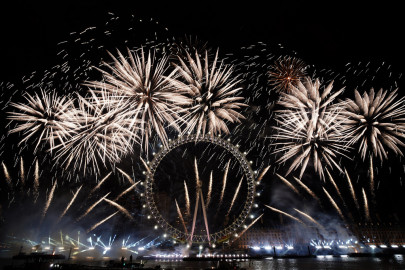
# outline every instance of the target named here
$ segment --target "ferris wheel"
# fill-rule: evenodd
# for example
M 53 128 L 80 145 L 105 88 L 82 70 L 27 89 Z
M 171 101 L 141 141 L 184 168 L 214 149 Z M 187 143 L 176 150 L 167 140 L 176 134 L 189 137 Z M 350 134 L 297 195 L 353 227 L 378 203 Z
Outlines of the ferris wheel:
M 149 212 L 148 218 L 152 219 L 156 222 L 154 227 L 159 230 L 163 230 L 165 235 L 169 236 L 178 241 L 190 244 L 195 243 L 206 243 L 213 245 L 226 241 L 233 237 L 237 237 L 239 232 L 247 227 L 245 223 L 254 204 L 255 190 L 255 175 L 246 157 L 246 153 L 241 152 L 238 145 L 233 145 L 230 141 L 208 134 L 204 136 L 190 135 L 171 140 L 167 147 L 162 146 L 158 152 L 154 154 L 153 160 L 146 163 L 145 199 L 147 208 Z

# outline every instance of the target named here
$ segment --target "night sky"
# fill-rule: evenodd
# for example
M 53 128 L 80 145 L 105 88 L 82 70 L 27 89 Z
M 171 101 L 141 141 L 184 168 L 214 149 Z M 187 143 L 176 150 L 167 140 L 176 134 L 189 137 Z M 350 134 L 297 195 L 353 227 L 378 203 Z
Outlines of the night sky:
M 170 2 L 163 4 L 139 4 L 140 1 L 66 1 L 59 1 L 47 4 L 29 1 L 9 1 L 1 7 L 0 25 L 2 60 L 2 71 L 0 77 L 2 81 L 17 77 L 42 67 L 46 67 L 56 53 L 56 44 L 66 38 L 70 32 L 79 30 L 89 26 L 104 23 L 108 11 L 120 16 L 132 14 L 141 18 L 155 18 L 176 36 L 196 35 L 202 40 L 208 41 L 212 46 L 219 46 L 223 51 L 261 41 L 273 44 L 281 44 L 297 52 L 305 59 L 310 59 L 312 63 L 331 67 L 355 60 L 378 60 L 387 61 L 400 67 L 404 43 L 399 4 L 390 4 L 385 1 L 376 3 L 365 1 L 351 3 L 354 1 L 329 1 L 322 4 L 309 3 L 301 1 L 271 1 L 266 5 L 253 4 L 233 5 L 222 5 L 201 1 L 191 4 L 183 5 Z

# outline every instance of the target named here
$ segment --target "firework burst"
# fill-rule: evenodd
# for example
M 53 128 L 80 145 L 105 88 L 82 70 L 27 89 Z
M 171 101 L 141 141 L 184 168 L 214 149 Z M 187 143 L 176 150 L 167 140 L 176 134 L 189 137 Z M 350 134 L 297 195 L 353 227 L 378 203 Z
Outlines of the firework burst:
M 100 70 L 103 76 L 103 81 L 93 81 L 86 84 L 92 88 L 103 91 L 107 91 L 121 97 L 127 101 L 123 107 L 125 111 L 133 113 L 133 118 L 140 121 L 139 126 L 143 131 L 141 135 L 146 152 L 148 150 L 148 144 L 154 130 L 162 142 L 167 147 L 168 139 L 165 128 L 169 125 L 174 128 L 180 131 L 178 124 L 180 118 L 179 113 L 182 109 L 182 106 L 190 104 L 191 100 L 184 95 L 180 89 L 174 87 L 169 81 L 173 79 L 173 73 L 164 76 L 167 71 L 167 56 L 155 60 L 155 52 L 150 52 L 146 55 L 142 49 L 140 52 L 130 52 L 128 49 L 128 59 L 118 50 L 118 58 L 110 54 L 113 64 L 103 63 L 109 71 Z M 135 133 L 139 130 L 132 130 Z
M 297 87 L 292 86 L 289 93 L 282 93 L 279 104 L 285 108 L 278 111 L 275 118 L 278 125 L 273 127 L 276 132 L 271 138 L 276 140 L 273 144 L 276 148 L 275 153 L 282 153 L 282 156 L 276 162 L 283 163 L 291 159 L 293 160 L 288 170 L 286 175 L 301 167 L 299 178 L 301 178 L 306 169 L 311 158 L 316 171 L 323 180 L 325 164 L 330 167 L 334 167 L 342 171 L 340 166 L 337 161 L 338 156 L 346 156 L 345 152 L 347 151 L 345 135 L 342 126 L 342 119 L 339 107 L 331 105 L 332 101 L 344 90 L 342 89 L 329 96 L 333 87 L 333 83 L 329 84 L 321 94 L 320 89 L 320 84 L 319 80 L 312 81 L 310 78 L 306 78 L 305 84 L 298 82 Z
M 296 86 L 300 80 L 304 78 L 306 74 L 306 64 L 300 59 L 294 57 L 286 56 L 276 60 L 274 64 L 270 68 L 268 72 L 269 79 L 269 83 L 274 86 L 277 91 L 288 91 L 291 86 Z
M 205 57 L 202 61 L 199 55 L 195 53 L 195 59 L 186 51 L 187 61 L 185 61 L 179 56 L 180 65 L 174 64 L 179 78 L 177 79 L 171 79 L 173 86 L 186 92 L 190 96 L 192 101 L 184 116 L 186 123 L 183 133 L 191 132 L 195 131 L 197 135 L 209 132 L 213 135 L 223 132 L 228 134 L 229 130 L 226 123 L 228 121 L 232 123 L 237 122 L 244 118 L 237 110 L 247 105 L 241 102 L 245 99 L 237 94 L 243 89 L 237 86 L 242 82 L 233 73 L 233 67 L 225 65 L 222 61 L 217 67 L 218 57 L 218 51 L 216 54 L 213 62 L 209 66 L 208 53 L 209 52 L 205 51 Z
M 28 142 L 32 137 L 35 144 L 35 150 L 36 152 L 42 141 L 49 145 L 50 153 L 54 150 L 56 146 L 60 144 L 64 145 L 64 142 L 70 138 L 70 133 L 76 128 L 75 123 L 69 120 L 76 116 L 76 110 L 74 109 L 72 100 L 65 96 L 60 98 L 55 91 L 51 92 L 47 92 L 42 90 L 39 94 L 31 95 L 26 92 L 25 97 L 26 103 L 11 103 L 10 105 L 18 111 L 9 112 L 9 120 L 18 122 L 15 128 L 11 129 L 9 133 L 23 132 L 23 138 L 20 142 L 20 144 Z
M 368 93 L 364 92 L 362 96 L 355 89 L 355 99 L 346 99 L 344 109 L 342 113 L 345 118 L 345 128 L 351 138 L 349 144 L 354 144 L 359 143 L 358 149 L 364 161 L 368 155 L 373 155 L 381 160 L 386 159 L 387 155 L 386 146 L 395 153 L 402 156 L 403 154 L 398 146 L 405 146 L 403 142 L 405 135 L 404 131 L 405 127 L 405 96 L 397 100 L 397 89 L 391 92 L 380 90 L 375 94 L 373 87 Z
M 133 112 L 128 112 L 125 108 L 127 102 L 122 97 L 103 91 L 101 95 L 97 95 L 94 91 L 90 91 L 90 96 L 86 98 L 78 96 L 79 111 L 72 120 L 76 126 L 73 136 L 65 143 L 65 147 L 58 148 L 57 157 L 66 167 L 71 166 L 76 169 L 86 168 L 89 164 L 94 172 L 99 172 L 99 160 L 105 167 L 108 163 L 115 163 L 120 161 L 122 156 L 132 151 L 134 143 L 138 142 L 138 138 L 135 132 L 133 132 L 134 120 L 132 116 Z

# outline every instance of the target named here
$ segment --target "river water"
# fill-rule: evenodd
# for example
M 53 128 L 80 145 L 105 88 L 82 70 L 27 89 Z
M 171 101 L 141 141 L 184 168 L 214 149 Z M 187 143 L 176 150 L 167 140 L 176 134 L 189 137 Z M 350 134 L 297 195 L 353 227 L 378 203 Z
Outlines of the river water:
M 313 270 L 317 269 L 328 270 L 336 269 L 347 270 L 380 270 L 401 269 L 405 269 L 405 260 L 404 255 L 395 255 L 388 258 L 362 257 L 364 258 L 347 257 L 343 258 L 335 257 L 300 258 L 294 259 L 270 259 L 241 261 L 237 262 L 237 266 L 247 269 L 253 269 L 262 270 L 266 269 L 275 270 Z M 152 268 L 160 264 L 161 269 L 186 269 L 190 270 L 195 269 L 209 269 L 217 264 L 217 262 L 201 261 L 147 261 L 144 267 Z M 4 265 L 10 264 L 11 260 L 0 259 L 0 269 L 3 269 Z M 99 262 L 94 261 L 88 264 L 95 265 L 105 265 L 105 262 L 97 261 Z

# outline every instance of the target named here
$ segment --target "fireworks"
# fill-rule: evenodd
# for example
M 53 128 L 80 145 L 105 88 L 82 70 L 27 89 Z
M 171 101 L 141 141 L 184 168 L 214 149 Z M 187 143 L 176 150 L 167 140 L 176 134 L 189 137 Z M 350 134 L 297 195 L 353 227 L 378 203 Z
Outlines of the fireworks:
M 32 96 L 27 93 L 25 94 L 26 103 L 11 103 L 11 106 L 18 110 L 15 112 L 9 112 L 9 116 L 8 119 L 18 122 L 17 126 L 9 131 L 10 133 L 23 132 L 24 137 L 20 142 L 20 144 L 27 142 L 31 137 L 35 143 L 35 152 L 43 141 L 48 145 L 50 153 L 60 144 L 64 145 L 65 141 L 71 136 L 71 133 L 76 127 L 75 123 L 69 120 L 76 115 L 76 110 L 74 109 L 72 101 L 67 96 L 61 97 L 58 96 L 55 91 L 50 93 L 43 91 L 40 93 Z
M 104 91 L 101 96 L 97 96 L 94 91 L 90 91 L 92 97 L 86 98 L 78 96 L 79 107 L 75 116 L 71 122 L 75 123 L 74 135 L 65 143 L 64 147 L 59 149 L 57 155 L 57 159 L 62 161 L 66 168 L 72 164 L 74 169 L 78 169 L 85 168 L 89 165 L 94 172 L 99 172 L 99 165 L 100 161 L 105 167 L 107 162 L 114 163 L 119 162 L 122 156 L 132 151 L 132 147 L 138 138 L 132 128 L 135 120 L 131 117 L 133 112 L 128 112 L 125 108 L 127 102 L 121 97 Z
M 176 199 L 175 198 L 175 202 L 178 215 L 181 222 L 183 226 L 185 233 L 187 234 L 188 232 L 183 216 L 179 207 Z
M 197 135 L 209 132 L 213 135 L 219 134 L 222 132 L 229 134 L 229 130 L 226 123 L 227 120 L 232 123 L 237 122 L 244 118 L 237 110 L 247 105 L 241 102 L 244 98 L 236 95 L 243 89 L 237 86 L 241 81 L 233 75 L 233 70 L 232 66 L 227 66 L 221 61 L 220 66 L 217 68 L 218 56 L 218 51 L 210 67 L 208 53 L 206 50 L 203 64 L 197 52 L 194 60 L 188 51 L 186 52 L 188 63 L 178 56 L 180 64 L 175 64 L 179 79 L 171 79 L 173 86 L 178 89 L 181 89 L 189 95 L 192 99 L 184 116 L 185 126 L 183 133 L 191 132 L 195 131 Z
M 106 198 L 104 198 L 102 199 L 118 209 L 121 212 L 131 220 L 133 220 L 133 219 L 132 215 L 128 212 L 128 210 L 124 208 L 124 207 L 117 203 Z
M 110 173 L 109 173 L 101 180 L 99 182 L 90 192 L 90 194 L 92 194 L 101 187 L 101 186 L 108 178 L 112 173 L 111 171 Z
M 293 216 L 285 212 L 280 210 L 273 207 L 271 207 L 267 205 L 264 205 L 268 208 L 273 211 L 277 212 L 286 216 L 302 224 L 303 225 L 305 225 L 305 223 L 301 220 L 300 219 Z
M 331 106 L 331 102 L 344 90 L 342 89 L 328 97 L 332 90 L 333 84 L 329 84 L 321 94 L 320 89 L 320 84 L 319 80 L 312 82 L 310 78 L 306 78 L 305 85 L 299 81 L 296 87 L 291 87 L 290 93 L 283 93 L 279 102 L 285 109 L 279 110 L 276 116 L 276 121 L 279 125 L 273 127 L 277 134 L 270 137 L 276 140 L 273 144 L 276 148 L 275 153 L 281 153 L 282 155 L 276 162 L 283 163 L 292 158 L 292 162 L 287 172 L 287 175 L 293 171 L 301 167 L 299 178 L 301 178 L 306 169 L 311 158 L 315 170 L 323 180 L 324 176 L 324 162 L 328 167 L 333 167 L 342 170 L 336 160 L 338 156 L 346 156 L 345 135 L 341 126 L 341 119 L 340 109 L 336 106 Z
M 229 216 L 229 214 L 232 208 L 237 197 L 239 193 L 240 188 L 243 180 L 243 177 L 242 177 L 235 191 L 235 193 L 231 202 L 228 212 L 227 211 L 227 216 Z
M 109 216 L 99 222 L 95 224 L 89 229 L 88 228 L 87 233 L 91 232 L 93 230 L 108 220 L 118 213 L 120 211 L 117 211 L 115 212 Z
M 370 215 L 368 203 L 367 197 L 365 192 L 364 188 L 362 188 L 362 192 L 364 201 L 364 209 L 365 217 L 366 221 L 369 221 L 370 219 Z
M 187 185 L 185 180 L 184 182 L 184 190 L 185 194 L 186 206 L 187 215 L 189 216 L 191 212 L 190 207 L 190 199 L 188 190 Z
M 315 224 L 320 228 L 323 230 L 325 230 L 323 226 L 313 218 L 309 215 L 306 213 L 295 208 L 294 209 L 295 211 L 302 215 Z
M 306 66 L 304 62 L 300 59 L 294 57 L 286 56 L 275 61 L 274 65 L 270 67 L 270 69 L 268 73 L 269 77 L 269 81 L 271 85 L 273 85 L 276 90 L 281 91 L 288 91 L 291 86 L 296 86 L 301 79 L 305 77 L 306 73 Z
M 81 185 L 77 190 L 75 194 L 73 196 L 71 200 L 67 206 L 66 207 L 62 214 L 60 216 L 57 222 L 57 223 L 60 222 L 60 221 L 67 212 L 75 200 L 82 187 Z
M 398 146 L 405 146 L 402 140 L 405 138 L 404 130 L 405 128 L 405 97 L 396 100 L 397 94 L 397 89 L 391 92 L 380 90 L 375 94 L 373 87 L 368 93 L 364 91 L 363 96 L 355 89 L 355 100 L 346 99 L 344 109 L 342 113 L 345 118 L 344 126 L 350 137 L 350 144 L 359 143 L 358 149 L 363 161 L 369 155 L 373 155 L 381 160 L 387 158 L 385 147 L 391 149 L 394 153 L 402 156 L 402 152 Z
M 140 181 L 139 181 L 135 183 L 121 193 L 113 200 L 116 201 L 126 194 L 130 191 L 135 188 Z
M 210 176 L 209 184 L 208 189 L 206 202 L 206 206 L 204 207 L 208 208 L 209 204 L 210 204 L 212 191 L 213 177 L 213 171 L 211 171 Z
M 7 169 L 6 164 L 5 166 L 4 162 L 2 162 L 3 171 L 6 181 L 9 186 L 11 186 L 11 178 Z
M 323 190 L 327 196 L 331 203 L 338 213 L 342 219 L 343 220 L 346 222 L 346 220 L 341 210 L 333 199 L 331 195 L 329 194 L 325 188 L 323 188 Z
M 278 174 L 276 174 L 279 178 L 281 180 L 292 190 L 297 194 L 300 194 L 298 190 L 286 179 L 280 175 Z
M 141 136 L 145 150 L 148 151 L 149 140 L 154 130 L 163 144 L 167 146 L 168 137 L 165 129 L 168 124 L 179 131 L 178 122 L 180 118 L 179 114 L 183 106 L 188 104 L 192 101 L 169 82 L 172 78 L 174 74 L 164 75 L 167 71 L 167 59 L 166 55 L 156 60 L 154 52 L 150 52 L 146 55 L 142 49 L 140 52 L 130 52 L 128 49 L 128 60 L 122 53 L 118 51 L 118 58 L 110 54 L 113 64 L 103 63 L 109 72 L 101 70 L 103 77 L 103 81 L 94 81 L 87 83 L 91 87 L 103 91 L 105 90 L 124 99 L 123 110 L 127 112 L 132 112 L 132 118 L 140 121 L 139 128 L 143 131 Z M 134 134 L 139 130 L 133 130 Z
M 227 181 L 227 177 L 230 164 L 230 161 L 232 160 L 229 160 L 226 165 L 224 174 L 223 179 L 223 181 L 221 193 L 219 205 L 221 205 L 224 195 Z
M 110 192 L 108 193 L 102 197 L 88 208 L 77 220 L 78 221 L 85 217 L 86 215 L 100 203 L 110 194 Z
M 42 213 L 42 217 L 41 222 L 45 216 L 52 201 L 54 194 L 55 189 L 57 184 L 57 181 L 55 181 L 53 185 L 51 190 L 48 195 L 48 200 L 47 200 Z

